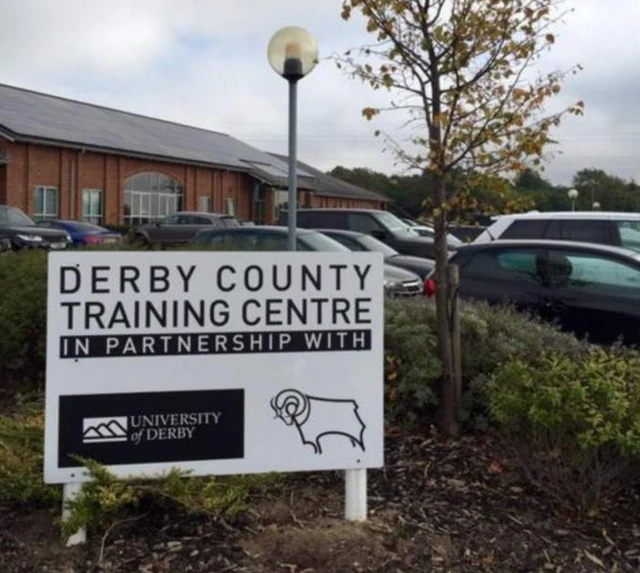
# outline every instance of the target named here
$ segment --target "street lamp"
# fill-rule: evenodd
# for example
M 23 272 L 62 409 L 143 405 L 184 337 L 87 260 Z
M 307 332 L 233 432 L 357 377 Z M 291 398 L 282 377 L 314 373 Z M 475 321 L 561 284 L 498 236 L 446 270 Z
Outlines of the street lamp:
M 297 82 L 311 72 L 318 62 L 318 50 L 316 40 L 303 28 L 291 26 L 280 29 L 270 40 L 268 48 L 268 60 L 274 70 L 289 82 L 289 106 L 288 201 L 288 248 L 292 251 L 296 251 L 297 197 L 296 119 L 297 113 Z
M 570 189 L 568 192 L 568 196 L 571 201 L 572 207 L 572 211 L 575 211 L 575 202 L 579 195 L 579 192 L 575 189 Z

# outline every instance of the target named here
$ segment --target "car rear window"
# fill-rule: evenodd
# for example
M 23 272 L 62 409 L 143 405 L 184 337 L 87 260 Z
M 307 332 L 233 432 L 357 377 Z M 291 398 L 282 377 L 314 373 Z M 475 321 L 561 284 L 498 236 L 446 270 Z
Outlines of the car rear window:
M 562 239 L 567 241 L 590 242 L 600 244 L 605 244 L 609 243 L 606 236 L 606 222 L 601 220 L 580 220 L 568 219 L 561 221 Z
M 68 223 L 68 224 L 72 229 L 80 231 L 93 232 L 101 232 L 106 230 L 105 228 L 91 223 L 76 221 Z M 59 226 L 62 227 L 63 223 L 59 223 Z
M 348 252 L 351 250 L 335 240 L 320 233 L 306 233 L 298 235 L 298 242 L 303 244 L 310 248 L 311 251 L 330 252 Z
M 519 220 L 514 220 L 505 231 L 501 237 L 505 239 L 540 239 L 544 237 L 545 231 L 548 221 L 541 219 L 532 219 L 528 220 L 523 219 Z

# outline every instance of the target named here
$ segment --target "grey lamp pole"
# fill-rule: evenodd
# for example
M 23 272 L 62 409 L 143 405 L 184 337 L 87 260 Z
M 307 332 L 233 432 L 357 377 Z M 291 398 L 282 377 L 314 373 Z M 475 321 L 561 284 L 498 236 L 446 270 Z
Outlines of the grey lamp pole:
M 288 81 L 289 87 L 288 147 L 288 248 L 291 252 L 296 250 L 297 210 L 297 82 L 313 70 L 318 60 L 318 51 L 315 39 L 304 29 L 297 27 L 287 27 L 278 31 L 271 39 L 268 49 L 268 59 L 274 70 Z
M 302 68 L 300 59 L 290 58 L 285 59 L 285 68 L 283 76 L 287 79 L 289 86 L 289 113 L 288 136 L 288 248 L 291 252 L 296 250 L 297 210 L 297 91 L 297 81 L 303 77 L 301 72 Z

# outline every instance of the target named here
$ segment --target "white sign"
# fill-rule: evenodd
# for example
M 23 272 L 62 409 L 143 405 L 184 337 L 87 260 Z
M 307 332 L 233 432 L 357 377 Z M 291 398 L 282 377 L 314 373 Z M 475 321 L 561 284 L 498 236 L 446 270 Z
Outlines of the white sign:
M 197 475 L 381 467 L 383 460 L 383 262 L 380 253 L 116 252 L 50 253 L 49 258 L 45 452 L 45 480 L 50 483 L 74 483 L 89 479 L 78 457 L 95 459 L 119 476 L 153 476 L 175 467 Z

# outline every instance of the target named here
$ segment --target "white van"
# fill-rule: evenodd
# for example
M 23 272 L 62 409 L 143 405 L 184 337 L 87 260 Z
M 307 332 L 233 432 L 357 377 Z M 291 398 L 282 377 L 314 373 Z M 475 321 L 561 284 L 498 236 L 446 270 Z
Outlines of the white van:
M 532 212 L 523 214 L 505 215 L 492 218 L 494 222 L 475 239 L 473 243 L 484 243 L 502 239 L 543 239 L 585 242 L 617 246 L 640 252 L 640 213 L 602 212 L 593 211 L 589 212 Z

